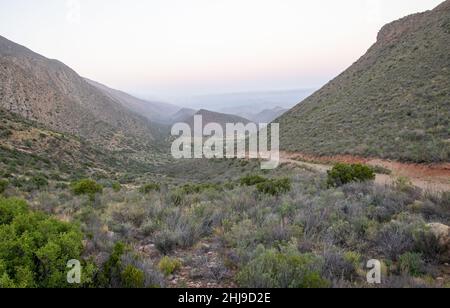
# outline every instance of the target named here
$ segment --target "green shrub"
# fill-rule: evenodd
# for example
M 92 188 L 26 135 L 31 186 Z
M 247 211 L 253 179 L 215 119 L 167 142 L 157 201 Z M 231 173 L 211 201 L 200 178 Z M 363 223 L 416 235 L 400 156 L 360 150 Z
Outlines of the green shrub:
M 177 247 L 178 243 L 178 239 L 175 233 L 171 231 L 167 230 L 164 230 L 156 234 L 155 239 L 155 245 L 158 250 L 159 251 L 163 254 L 167 254 L 171 252 Z
M 374 171 L 371 167 L 360 164 L 347 164 L 339 163 L 334 166 L 332 170 L 328 171 L 328 178 L 327 182 L 329 187 L 337 187 L 353 182 L 363 182 L 367 181 L 374 180 L 376 176 Z
M 168 276 L 172 274 L 182 267 L 182 263 L 177 259 L 171 258 L 167 256 L 166 256 L 161 259 L 161 260 L 158 265 L 159 270 L 166 276 Z
M 77 195 L 94 195 L 97 193 L 101 193 L 103 190 L 103 186 L 99 184 L 98 185 L 95 181 L 88 179 L 85 179 L 72 183 L 71 188 L 74 194 Z
M 98 280 L 99 286 L 104 287 L 111 287 L 115 286 L 116 287 L 120 286 L 122 277 L 121 276 L 122 268 L 121 270 L 122 264 L 122 258 L 127 250 L 126 246 L 121 242 L 117 242 L 114 246 L 112 251 L 107 261 L 103 264 L 101 272 L 99 274 Z
M 260 183 L 256 185 L 257 191 L 261 193 L 270 195 L 274 196 L 278 196 L 285 193 L 289 192 L 292 188 L 292 184 L 290 179 L 286 178 L 282 179 L 274 180 L 268 180 L 264 182 Z
M 115 182 L 112 184 L 112 188 L 114 192 L 120 192 L 122 188 L 121 184 L 119 182 Z
M 34 187 L 38 189 L 41 189 L 48 186 L 48 179 L 41 175 L 39 175 L 31 178 L 31 181 Z
M 253 186 L 267 181 L 267 179 L 258 175 L 248 175 L 246 176 L 241 178 L 240 181 L 241 186 Z
M 394 182 L 394 185 L 397 190 L 404 192 L 408 192 L 414 189 L 414 187 L 411 181 L 408 177 L 401 176 L 397 178 L 396 178 Z
M 132 265 L 127 265 L 121 274 L 122 286 L 124 288 L 144 288 L 145 286 L 145 276 L 144 272 Z
M 310 254 L 299 254 L 295 249 L 289 249 L 281 252 L 274 249 L 267 250 L 262 247 L 258 247 L 259 252 L 256 257 L 247 264 L 237 275 L 237 280 L 240 286 L 246 288 L 322 288 L 329 287 L 329 282 L 325 279 L 321 277 L 321 268 L 320 259 Z
M 25 201 L 14 199 L 0 199 L 0 287 L 37 288 L 52 288 L 84 286 L 82 285 L 68 285 L 67 280 L 67 262 L 72 259 L 81 260 L 83 235 L 77 226 L 55 220 L 42 213 L 31 212 Z M 84 271 L 82 277 L 82 283 L 87 283 L 92 278 Z
M 400 271 L 404 274 L 408 274 L 415 277 L 421 276 L 424 272 L 424 262 L 422 258 L 422 254 L 409 252 L 404 254 L 399 257 L 399 267 Z
M 0 180 L 0 194 L 2 194 L 6 189 L 9 185 L 9 182 L 6 180 Z
M 160 184 L 158 183 L 149 183 L 144 185 L 138 190 L 142 193 L 145 194 L 149 194 L 151 192 L 155 191 L 159 192 L 161 188 Z

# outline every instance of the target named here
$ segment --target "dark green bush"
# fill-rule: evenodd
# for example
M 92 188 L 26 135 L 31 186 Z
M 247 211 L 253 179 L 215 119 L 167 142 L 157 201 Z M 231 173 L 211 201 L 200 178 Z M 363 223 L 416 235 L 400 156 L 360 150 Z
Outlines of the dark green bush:
M 149 194 L 151 192 L 155 191 L 159 192 L 161 189 L 161 185 L 158 183 L 149 183 L 144 185 L 138 190 L 142 193 L 145 194 Z
M 399 257 L 399 266 L 401 273 L 406 274 L 408 274 L 415 277 L 421 276 L 424 272 L 425 263 L 424 262 L 422 258 L 422 254 L 409 252 L 404 254 Z
M 122 188 L 121 184 L 118 182 L 114 182 L 111 187 L 112 187 L 112 189 L 116 192 L 120 192 Z
M 83 249 L 83 236 L 79 228 L 74 225 L 55 220 L 42 213 L 31 212 L 25 201 L 14 199 L 0 199 L 0 287 L 38 288 L 48 288 L 71 287 L 67 282 L 67 262 L 73 259 L 80 260 Z M 88 282 L 90 278 L 87 271 L 83 271 L 82 282 Z
M 257 187 L 258 192 L 274 196 L 278 196 L 288 192 L 292 189 L 292 184 L 290 179 L 286 178 L 282 179 L 270 180 L 268 180 L 264 182 L 257 184 L 256 189 Z
M 310 254 L 301 254 L 292 249 L 281 252 L 275 249 L 267 250 L 258 247 L 260 251 L 257 257 L 250 261 L 237 275 L 237 280 L 240 286 L 246 288 L 322 288 L 329 287 L 329 282 L 325 279 L 321 277 L 321 264 L 320 259 Z
M 72 183 L 71 188 L 74 194 L 77 195 L 94 195 L 97 193 L 101 193 L 103 190 L 103 186 L 102 186 L 94 181 L 89 179 L 84 179 L 79 181 Z
M 240 184 L 243 186 L 253 186 L 267 181 L 267 179 L 258 175 L 248 175 L 246 176 L 241 178 L 240 180 Z
M 328 171 L 328 178 L 327 182 L 329 187 L 337 187 L 353 182 L 363 182 L 367 181 L 374 180 L 376 176 L 374 171 L 371 167 L 360 164 L 346 164 L 340 163 L 335 165 L 331 171 Z
M 35 188 L 40 189 L 41 189 L 48 186 L 48 182 L 47 178 L 42 175 L 38 175 L 31 178 L 31 181 Z
M 6 189 L 9 185 L 9 182 L 6 180 L 0 180 L 0 194 L 2 194 Z
M 103 265 L 97 280 L 97 286 L 105 288 L 134 288 L 159 287 L 162 283 L 152 268 L 147 265 L 140 262 L 138 256 L 130 253 L 131 251 L 130 247 L 121 242 L 117 242 L 113 248 L 109 258 Z

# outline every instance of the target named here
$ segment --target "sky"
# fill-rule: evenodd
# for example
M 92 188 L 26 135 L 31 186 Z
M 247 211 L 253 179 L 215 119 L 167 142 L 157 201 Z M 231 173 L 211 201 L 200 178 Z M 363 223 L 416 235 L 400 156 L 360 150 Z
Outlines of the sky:
M 375 42 L 378 31 L 384 24 L 410 14 L 431 9 L 438 5 L 443 0 L 205 0 L 0 0 L 0 35 L 27 47 L 49 58 L 58 59 L 73 68 L 81 75 L 119 89 L 148 98 L 165 98 L 231 92 L 262 91 L 305 88 L 318 88 L 337 75 L 354 62 Z

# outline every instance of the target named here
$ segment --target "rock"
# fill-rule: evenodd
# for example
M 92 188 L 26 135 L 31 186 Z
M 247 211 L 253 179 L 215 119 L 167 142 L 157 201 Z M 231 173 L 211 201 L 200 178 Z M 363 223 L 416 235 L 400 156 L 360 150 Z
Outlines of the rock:
M 205 243 L 204 242 L 201 246 L 201 249 L 204 251 L 209 251 L 211 247 L 209 247 L 211 246 Z

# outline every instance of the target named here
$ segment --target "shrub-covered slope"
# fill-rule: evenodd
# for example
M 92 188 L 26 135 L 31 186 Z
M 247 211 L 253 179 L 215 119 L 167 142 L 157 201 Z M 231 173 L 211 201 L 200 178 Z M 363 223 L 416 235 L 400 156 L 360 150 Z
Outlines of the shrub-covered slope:
M 281 146 L 284 150 L 297 151 L 317 155 L 350 154 L 379 157 L 418 162 L 427 162 L 450 161 L 450 1 L 446 1 L 438 7 L 428 12 L 412 15 L 387 25 L 380 32 L 377 41 L 362 58 L 343 73 L 310 97 L 277 120 L 281 126 Z

